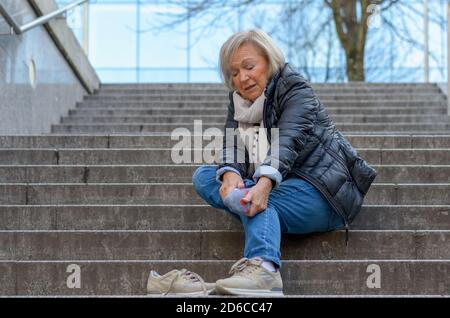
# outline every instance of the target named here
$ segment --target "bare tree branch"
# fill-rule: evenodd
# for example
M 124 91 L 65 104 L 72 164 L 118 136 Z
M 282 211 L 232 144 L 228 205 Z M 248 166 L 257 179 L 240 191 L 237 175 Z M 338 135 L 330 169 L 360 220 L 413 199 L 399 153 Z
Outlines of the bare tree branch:
M 174 12 L 161 14 L 166 19 L 154 27 L 155 31 L 171 28 L 195 19 L 195 24 L 189 24 L 192 32 L 196 38 L 190 42 L 192 46 L 202 39 L 211 35 L 215 29 L 236 25 L 235 15 L 239 12 L 251 13 L 257 18 L 252 24 L 267 30 L 288 48 L 288 57 L 297 60 L 299 67 L 311 78 L 320 76 L 318 71 L 314 69 L 317 60 L 324 65 L 323 80 L 331 80 L 332 60 L 343 52 L 345 56 L 347 79 L 352 80 L 364 80 L 367 71 L 371 78 L 377 78 L 386 72 L 378 71 L 382 66 L 378 62 L 388 63 L 392 66 L 394 61 L 402 60 L 396 53 L 383 54 L 387 44 L 384 40 L 382 47 L 370 40 L 377 38 L 383 39 L 383 34 L 387 34 L 394 40 L 403 45 L 405 54 L 413 50 L 423 50 L 423 44 L 415 34 L 422 31 L 417 28 L 417 20 L 423 18 L 423 13 L 409 1 L 401 0 L 321 0 L 301 0 L 285 2 L 282 15 L 271 21 L 271 11 L 267 10 L 255 13 L 259 6 L 268 3 L 263 0 L 237 0 L 233 1 L 215 0 L 190 1 L 185 0 L 160 1 L 169 7 L 178 8 Z M 432 6 L 430 12 L 430 22 L 442 29 L 446 27 L 446 20 L 438 9 Z M 370 16 L 380 13 L 380 19 L 385 28 L 378 30 L 370 29 L 368 25 Z M 431 59 L 438 64 L 437 53 L 430 52 Z M 377 60 L 378 70 L 374 68 L 372 60 Z M 376 5 L 377 12 L 373 12 L 371 5 Z M 333 75 L 337 78 L 339 72 L 336 68 Z M 334 48 L 337 44 L 340 49 L 338 54 Z M 390 17 L 383 16 L 388 12 L 393 13 Z M 314 13 L 319 13 L 313 17 Z

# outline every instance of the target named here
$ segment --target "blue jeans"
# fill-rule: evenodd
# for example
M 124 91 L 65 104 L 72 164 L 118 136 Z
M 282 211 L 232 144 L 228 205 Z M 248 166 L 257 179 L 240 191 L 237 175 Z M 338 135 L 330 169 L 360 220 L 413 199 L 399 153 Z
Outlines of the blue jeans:
M 291 177 L 284 180 L 279 187 L 272 190 L 269 196 L 267 208 L 253 217 L 241 216 L 229 210 L 223 203 L 219 191 L 221 184 L 216 181 L 216 166 L 200 166 L 193 175 L 193 184 L 197 193 L 212 207 L 225 210 L 240 221 L 244 227 L 245 239 L 244 257 L 251 258 L 258 256 L 267 261 L 273 261 L 279 268 L 281 265 L 280 254 L 281 233 L 301 234 L 330 231 L 344 227 L 341 219 L 338 214 L 334 211 L 325 198 L 317 189 L 308 182 L 298 177 Z M 255 182 L 249 179 L 243 179 L 244 183 L 247 188 L 254 186 Z

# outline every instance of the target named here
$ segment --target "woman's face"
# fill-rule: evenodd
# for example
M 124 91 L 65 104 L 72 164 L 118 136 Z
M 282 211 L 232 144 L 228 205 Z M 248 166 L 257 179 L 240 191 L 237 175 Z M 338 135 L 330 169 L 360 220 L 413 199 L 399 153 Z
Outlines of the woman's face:
M 253 101 L 262 94 L 267 84 L 268 78 L 268 62 L 266 58 L 260 54 L 253 44 L 245 43 L 239 47 L 237 51 L 232 55 L 230 63 L 230 69 L 233 83 L 239 94 L 244 98 Z

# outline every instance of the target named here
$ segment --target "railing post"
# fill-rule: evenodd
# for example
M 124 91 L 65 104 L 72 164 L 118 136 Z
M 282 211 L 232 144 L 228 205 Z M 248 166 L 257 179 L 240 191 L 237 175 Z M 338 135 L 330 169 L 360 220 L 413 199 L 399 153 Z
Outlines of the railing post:
M 82 45 L 86 55 L 87 57 L 89 53 L 89 3 L 85 1 L 83 9 L 83 18 Z

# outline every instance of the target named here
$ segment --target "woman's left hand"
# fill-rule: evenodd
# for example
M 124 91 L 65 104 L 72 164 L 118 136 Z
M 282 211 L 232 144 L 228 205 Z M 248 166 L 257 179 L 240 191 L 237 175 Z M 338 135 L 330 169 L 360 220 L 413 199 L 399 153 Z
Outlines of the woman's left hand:
M 259 179 L 256 185 L 251 188 L 247 194 L 242 200 L 246 202 L 250 202 L 251 203 L 249 212 L 245 214 L 249 217 L 251 217 L 264 210 L 267 208 L 268 200 L 270 193 L 272 189 L 272 181 L 268 178 L 263 176 L 259 178 Z

